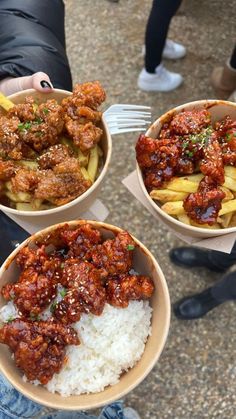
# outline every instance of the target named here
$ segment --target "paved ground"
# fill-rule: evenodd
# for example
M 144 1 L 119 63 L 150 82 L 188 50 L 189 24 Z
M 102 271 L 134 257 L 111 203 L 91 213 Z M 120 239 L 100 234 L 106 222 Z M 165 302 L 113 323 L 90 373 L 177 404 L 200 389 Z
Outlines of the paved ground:
M 231 53 L 235 24 L 235 5 L 233 0 L 225 2 L 218 0 L 205 1 L 201 0 L 188 0 L 172 22 L 170 30 L 171 37 L 184 43 L 188 49 L 187 57 L 183 61 L 167 63 L 168 68 L 181 72 L 185 80 L 183 86 L 174 92 L 167 94 L 156 93 L 148 94 L 137 90 L 136 83 L 138 74 L 142 67 L 141 47 L 151 0 L 120 0 L 120 4 L 110 3 L 106 0 L 66 0 L 66 19 L 68 54 L 71 64 L 74 82 L 99 79 L 105 87 L 108 95 L 106 106 L 119 102 L 152 105 L 154 118 L 175 105 L 196 99 L 213 98 L 214 94 L 209 84 L 209 76 L 214 65 L 223 62 Z M 156 367 L 142 384 L 126 397 L 125 402 L 139 410 L 142 419 L 171 419 L 236 418 L 236 410 L 235 328 L 236 304 L 229 303 L 215 310 L 202 320 L 189 322 L 181 322 L 172 317 L 170 333 L 164 352 Z M 146 244 L 158 259 L 166 277 L 173 303 L 181 297 L 195 292 L 207 286 L 217 279 L 217 275 L 211 275 L 201 269 L 190 272 L 175 267 L 169 262 L 168 252 L 173 246 L 180 245 L 180 241 L 159 224 L 135 200 L 121 184 L 121 180 L 135 168 L 134 145 L 137 137 L 133 135 L 113 137 L 113 155 L 111 167 L 101 197 L 104 203 L 110 210 L 109 222 L 128 229 Z

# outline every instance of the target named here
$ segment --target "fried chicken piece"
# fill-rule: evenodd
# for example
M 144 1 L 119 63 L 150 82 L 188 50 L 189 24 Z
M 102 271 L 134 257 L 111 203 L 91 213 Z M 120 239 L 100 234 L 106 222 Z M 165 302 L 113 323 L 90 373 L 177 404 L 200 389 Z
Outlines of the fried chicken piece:
M 121 274 L 126 273 L 131 269 L 132 263 L 132 252 L 135 248 L 136 244 L 128 232 L 125 231 L 118 233 L 115 239 L 109 239 L 98 245 L 92 254 L 92 263 L 98 268 L 102 268 L 104 276 L 111 275 L 117 275 Z
M 62 100 L 62 105 L 64 109 L 71 118 L 74 119 L 77 117 L 77 109 L 84 106 L 91 108 L 95 110 L 104 102 L 106 97 L 105 92 L 98 80 L 93 82 L 89 82 L 75 85 L 72 95 Z
M 205 183 L 204 187 L 199 186 L 198 192 L 189 194 L 183 201 L 183 206 L 188 216 L 193 220 L 200 224 L 206 224 L 212 225 L 216 222 L 221 206 L 222 201 L 225 197 L 225 193 L 220 189 L 209 184 L 207 187 Z
M 224 167 L 221 147 L 216 137 L 213 132 L 211 137 L 203 149 L 203 159 L 200 163 L 200 169 L 203 174 L 212 178 L 212 180 L 221 185 L 224 183 Z
M 62 204 L 70 201 L 84 192 L 91 186 L 91 181 L 85 179 L 81 172 L 79 163 L 76 158 L 68 158 L 63 162 L 55 166 L 54 166 L 53 170 L 42 171 L 39 182 L 35 191 L 35 197 L 38 198 L 47 200 L 57 205 L 59 199 Z
M 50 169 L 54 167 L 56 165 L 61 163 L 72 156 L 73 154 L 72 150 L 67 146 L 62 144 L 57 144 L 55 145 L 50 147 L 38 158 L 38 162 L 40 169 Z
M 81 260 L 91 260 L 93 251 L 97 245 L 101 243 L 102 241 L 101 233 L 96 229 L 95 229 L 89 224 L 85 224 L 73 230 L 69 230 L 68 227 L 61 231 L 61 236 L 64 242 L 69 249 L 68 256 L 71 257 L 75 257 Z
M 10 118 L 12 117 L 16 117 L 20 119 L 20 121 L 24 122 L 29 121 L 33 121 L 35 118 L 35 105 L 33 97 L 29 96 L 25 98 L 24 103 L 16 104 L 13 108 L 9 109 L 8 113 L 8 117 Z
M 62 367 L 65 356 L 65 349 L 66 345 L 76 345 L 80 344 L 76 331 L 72 328 L 68 326 L 64 327 L 61 323 L 47 321 L 33 322 L 20 319 L 16 319 L 0 329 L 0 342 L 7 345 L 13 351 L 15 360 L 17 367 L 21 369 L 29 381 L 38 380 L 44 385 L 53 377 L 54 373 L 59 373 Z
M 177 166 L 175 170 L 176 174 L 181 175 L 186 175 L 193 174 L 195 170 L 195 166 L 194 163 L 191 159 L 184 157 L 180 157 L 178 161 L 178 162 Z
M 155 169 L 159 169 L 163 170 L 168 167 L 175 168 L 177 164 L 180 152 L 175 142 L 168 139 L 154 139 L 147 137 L 141 134 L 136 145 L 136 157 L 140 167 L 145 168 L 155 167 Z
M 215 124 L 215 129 L 220 135 L 221 136 L 225 136 L 229 130 L 236 130 L 236 123 L 235 119 L 234 121 L 228 116 L 227 116 L 220 121 L 217 121 Z
M 13 177 L 11 179 L 12 188 L 13 192 L 34 192 L 38 184 L 40 178 L 39 176 L 39 172 L 36 170 L 31 170 L 27 168 L 18 168 L 16 175 Z
M 45 249 L 45 245 L 41 245 L 40 247 L 36 248 L 30 248 L 27 246 L 20 250 L 17 255 L 15 260 L 17 264 L 23 271 L 20 276 L 19 281 L 22 282 L 24 278 L 24 272 L 30 267 L 32 267 L 34 271 L 45 275 L 49 278 L 53 278 L 57 282 L 59 282 L 61 277 L 63 266 L 63 259 L 64 261 L 63 255 L 54 252 L 50 254 L 47 253 Z
M 0 181 L 7 181 L 15 174 L 17 170 L 17 166 L 12 161 L 8 160 L 4 161 L 0 159 Z
M 37 153 L 48 147 L 55 144 L 59 141 L 59 135 L 62 131 L 64 126 L 63 111 L 62 107 L 53 99 L 48 101 L 45 103 L 41 104 L 35 112 L 35 120 L 25 122 L 20 124 L 19 129 L 19 133 L 21 138 L 25 143 L 30 145 Z
M 226 131 L 224 140 L 223 141 L 222 145 L 223 161 L 225 165 L 231 165 L 236 166 L 236 126 L 235 128 L 231 128 Z
M 172 132 L 179 135 L 194 134 L 199 133 L 202 129 L 202 128 L 206 127 L 210 124 L 211 120 L 211 116 L 208 111 L 203 109 L 203 110 L 184 111 L 174 116 L 170 123 L 170 128 Z
M 138 275 L 121 275 L 120 277 L 116 277 L 108 280 L 106 289 L 107 295 L 107 299 L 108 303 L 116 307 L 120 307 L 124 308 L 128 306 L 130 300 L 136 300 L 147 299 L 151 297 L 154 290 L 154 284 L 151 278 L 146 276 Z
M 16 117 L 9 118 L 3 115 L 0 119 L 0 156 L 4 158 L 16 160 L 20 160 L 22 157 L 22 142 L 19 136 L 18 131 L 18 125 L 20 124 L 20 120 Z
M 73 140 L 74 144 L 79 147 L 82 151 L 86 151 L 90 149 L 96 145 L 100 140 L 102 136 L 103 132 L 102 129 L 96 126 L 91 122 L 89 122 L 85 124 L 81 124 L 79 121 L 70 119 L 66 124 L 66 128 L 69 135 Z
M 57 282 L 55 279 L 39 273 L 30 267 L 23 272 L 23 278 L 19 279 L 18 283 L 11 285 L 9 284 L 2 288 L 1 292 L 3 297 L 7 300 L 13 300 L 21 315 L 28 317 L 33 318 L 41 313 L 51 302 L 56 296 L 57 290 Z
M 77 259 L 68 259 L 65 264 L 61 283 L 69 289 L 66 295 L 61 302 L 58 303 L 55 308 L 54 315 L 58 320 L 65 324 L 68 324 L 79 320 L 82 312 L 86 313 L 90 312 L 96 315 L 101 315 L 106 301 L 106 294 L 105 289 L 102 284 L 100 271 L 94 267 L 90 262 L 84 262 L 78 263 Z
M 173 177 L 174 173 L 174 169 L 170 167 L 166 167 L 165 169 L 159 169 L 155 167 L 151 167 L 151 168 L 144 170 L 144 182 L 147 189 L 150 190 L 157 188 L 161 188 L 164 182 L 169 180 Z

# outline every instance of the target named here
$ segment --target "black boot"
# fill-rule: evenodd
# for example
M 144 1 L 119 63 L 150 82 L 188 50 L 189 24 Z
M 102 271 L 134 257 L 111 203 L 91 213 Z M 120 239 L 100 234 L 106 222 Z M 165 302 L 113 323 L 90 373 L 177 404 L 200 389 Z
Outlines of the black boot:
M 213 251 L 207 250 L 203 250 L 199 248 L 189 247 L 182 247 L 178 248 L 175 248 L 170 251 L 169 255 L 172 262 L 177 265 L 186 268 L 203 267 L 216 272 L 222 272 L 235 263 L 235 258 L 232 259 L 230 255 L 220 252 Z
M 210 311 L 216 307 L 224 302 L 236 299 L 236 273 L 235 271 L 226 275 L 215 285 L 198 294 L 192 296 L 186 297 L 182 299 L 174 305 L 174 312 L 177 318 L 184 320 L 188 320 L 195 319 L 202 317 Z

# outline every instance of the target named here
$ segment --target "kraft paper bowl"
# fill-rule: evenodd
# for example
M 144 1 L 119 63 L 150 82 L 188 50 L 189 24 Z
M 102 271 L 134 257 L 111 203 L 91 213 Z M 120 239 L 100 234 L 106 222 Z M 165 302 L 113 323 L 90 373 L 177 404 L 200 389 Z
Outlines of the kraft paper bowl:
M 155 290 L 151 300 L 151 304 L 153 309 L 152 318 L 152 332 L 146 343 L 144 352 L 141 358 L 133 368 L 123 374 L 117 384 L 106 387 L 104 391 L 92 394 L 85 394 L 77 396 L 62 397 L 61 395 L 48 392 L 48 390 L 42 386 L 35 386 L 27 382 L 23 381 L 21 372 L 16 366 L 10 352 L 9 348 L 5 345 L 0 345 L 0 371 L 11 383 L 20 392 L 30 399 L 43 405 L 57 409 L 74 410 L 80 410 L 96 408 L 107 404 L 121 398 L 136 387 L 149 373 L 156 363 L 163 349 L 168 333 L 170 318 L 170 304 L 168 288 L 162 271 L 158 263 L 150 252 L 141 242 L 134 238 L 137 247 L 134 251 L 134 261 L 133 265 L 135 270 L 142 274 L 151 276 L 155 284 Z M 8 283 L 16 282 L 19 271 L 14 260 L 15 257 L 20 250 L 29 243 L 34 243 L 36 239 L 42 238 L 59 226 L 63 226 L 66 223 L 62 223 L 50 227 L 33 235 L 21 244 L 6 260 L 0 269 L 0 279 L 1 287 Z M 71 229 L 88 222 L 93 226 L 101 231 L 104 238 L 109 238 L 118 233 L 121 229 L 112 225 L 99 222 L 91 221 L 77 220 L 68 223 Z M 0 308 L 7 303 L 0 297 Z
M 62 222 L 65 220 L 72 220 L 77 218 L 91 206 L 99 194 L 106 175 L 111 158 L 112 146 L 112 140 L 105 120 L 102 116 L 101 126 L 103 130 L 103 135 L 100 144 L 104 154 L 104 163 L 101 172 L 96 180 L 90 188 L 81 195 L 68 203 L 48 210 L 26 211 L 20 211 L 0 204 L 0 210 L 1 210 L 12 218 L 21 225 L 23 226 L 27 224 L 35 226 L 35 230 L 44 228 L 56 223 Z M 50 99 L 54 99 L 61 103 L 62 99 L 71 95 L 71 92 L 59 89 L 55 89 L 50 93 L 41 93 L 31 89 L 9 95 L 9 99 L 16 104 L 22 103 L 27 96 L 32 96 L 38 103 L 42 103 Z
M 188 103 L 187 103 L 170 110 L 155 121 L 148 130 L 145 135 L 153 138 L 157 138 L 163 124 L 171 119 L 175 115 L 183 111 L 198 109 L 207 109 L 211 114 L 213 123 L 228 115 L 232 118 L 236 119 L 236 103 L 219 100 L 200 100 Z M 177 232 L 191 237 L 202 238 L 209 238 L 224 235 L 229 233 L 236 232 L 236 227 L 233 227 L 221 229 L 209 229 L 188 225 L 181 222 L 163 211 L 159 203 L 151 198 L 144 184 L 142 173 L 137 162 L 136 167 L 137 173 L 140 186 L 144 194 L 145 198 L 156 212 L 159 217 L 164 224 Z

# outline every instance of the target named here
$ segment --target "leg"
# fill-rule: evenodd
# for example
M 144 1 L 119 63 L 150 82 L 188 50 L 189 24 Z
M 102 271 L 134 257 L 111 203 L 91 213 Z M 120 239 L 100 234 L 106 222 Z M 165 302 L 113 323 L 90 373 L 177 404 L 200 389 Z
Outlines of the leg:
M 11 252 L 15 249 L 17 245 L 26 239 L 29 235 L 28 233 L 19 226 L 2 212 L 0 212 L 0 229 L 1 233 L 0 250 L 0 266 Z
M 213 286 L 207 289 L 201 293 L 188 297 L 184 298 L 178 302 L 174 306 L 174 312 L 176 316 L 181 319 L 188 320 L 199 318 L 205 315 L 211 310 L 224 302 L 232 300 L 236 300 L 236 271 L 227 274 L 218 282 Z
M 161 63 L 161 59 L 171 19 L 173 17 L 181 3 L 181 0 L 153 0 L 153 4 L 152 7 L 147 24 L 145 40 L 146 47 L 145 66 L 146 70 L 150 73 L 154 73 L 157 66 Z
M 185 247 L 175 248 L 170 251 L 170 258 L 173 263 L 180 266 L 187 268 L 200 267 L 204 267 L 216 272 L 223 272 L 235 263 L 236 259 L 236 241 L 230 254 L 225 253 L 211 250 L 204 250 L 199 248 L 189 247 Z

